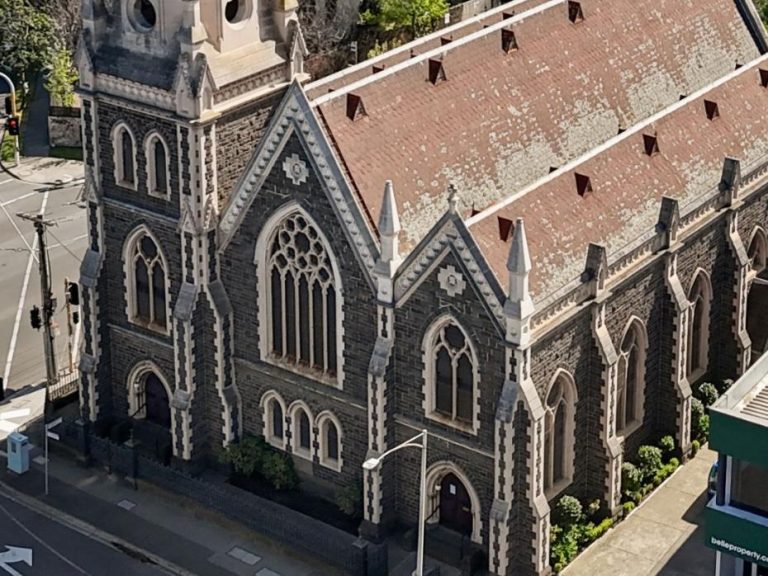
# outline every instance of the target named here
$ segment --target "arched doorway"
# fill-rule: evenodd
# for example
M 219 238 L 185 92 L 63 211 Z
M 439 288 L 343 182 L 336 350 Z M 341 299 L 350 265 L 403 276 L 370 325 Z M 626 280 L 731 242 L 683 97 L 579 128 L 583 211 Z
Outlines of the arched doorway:
M 472 505 L 469 493 L 464 485 L 454 473 L 447 473 L 441 481 L 439 501 L 440 511 L 439 518 L 440 524 L 462 534 L 471 535 L 473 530 L 473 524 Z
M 146 410 L 146 420 L 166 428 L 171 428 L 171 415 L 168 395 L 164 385 L 155 373 L 150 372 L 146 376 L 144 381 Z

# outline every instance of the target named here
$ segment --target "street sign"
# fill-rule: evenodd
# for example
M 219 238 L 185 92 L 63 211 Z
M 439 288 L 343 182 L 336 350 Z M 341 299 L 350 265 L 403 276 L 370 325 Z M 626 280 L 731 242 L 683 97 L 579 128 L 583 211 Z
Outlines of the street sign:
M 48 468 L 49 458 L 49 454 L 48 439 L 60 440 L 60 437 L 58 433 L 52 431 L 52 429 L 62 423 L 63 419 L 64 418 L 60 417 L 44 425 L 45 431 L 45 491 L 46 497 L 49 493 L 49 472 Z
M 50 431 L 47 431 L 46 434 L 48 438 L 55 440 L 60 440 L 60 436 L 58 433 Z
M 28 416 L 30 413 L 30 409 L 19 409 L 0 413 L 0 431 L 10 433 L 15 431 L 20 425 L 7 420 L 11 420 Z
M 62 423 L 63 419 L 64 418 L 60 417 L 50 422 L 45 425 L 46 430 L 50 430 Z
M 0 566 L 4 571 L 12 576 L 23 576 L 18 572 L 9 565 L 22 562 L 31 567 L 33 566 L 33 550 L 28 548 L 24 548 L 6 545 L 6 551 L 0 554 Z

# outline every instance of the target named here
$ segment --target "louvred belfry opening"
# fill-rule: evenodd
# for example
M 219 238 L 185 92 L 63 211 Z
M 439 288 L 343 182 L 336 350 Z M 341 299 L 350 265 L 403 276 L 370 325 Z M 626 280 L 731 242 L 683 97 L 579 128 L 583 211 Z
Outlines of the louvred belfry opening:
M 582 7 L 580 2 L 569 0 L 568 5 L 568 15 L 569 19 L 572 23 L 576 23 L 581 22 L 584 18 Z
M 505 53 L 509 53 L 517 50 L 518 46 L 514 31 L 510 28 L 505 28 L 501 30 L 502 49 Z
M 706 113 L 709 120 L 713 120 L 719 117 L 719 111 L 718 104 L 714 101 L 708 100 L 704 100 L 705 109 Z
M 659 153 L 658 139 L 656 133 L 652 134 L 643 134 L 644 148 L 645 154 L 651 157 Z
M 510 219 L 500 216 L 497 217 L 498 220 L 499 234 L 501 241 L 507 242 L 512 235 L 514 228 L 514 222 Z
M 443 61 L 439 59 L 429 59 L 428 65 L 429 67 L 429 80 L 433 85 L 446 80 L 446 76 Z
M 361 96 L 349 92 L 346 99 L 346 115 L 350 120 L 354 121 L 367 114 Z
M 578 194 L 583 197 L 588 193 L 591 193 L 593 190 L 590 178 L 587 176 L 582 174 L 576 173 L 575 176 L 576 183 Z

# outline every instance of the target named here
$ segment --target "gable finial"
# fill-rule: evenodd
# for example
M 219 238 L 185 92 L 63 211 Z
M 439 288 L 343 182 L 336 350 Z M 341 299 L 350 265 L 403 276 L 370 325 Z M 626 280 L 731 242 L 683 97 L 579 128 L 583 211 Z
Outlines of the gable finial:
M 380 215 L 379 220 L 379 231 L 381 239 L 381 261 L 388 262 L 396 261 L 399 257 L 398 236 L 401 228 L 397 208 L 393 184 L 391 180 L 387 180 L 385 186 Z
M 508 277 L 508 288 L 507 301 L 504 308 L 507 319 L 507 339 L 521 347 L 526 347 L 530 340 L 529 324 L 534 308 L 529 286 L 529 275 L 532 267 L 523 219 L 518 217 L 515 222 L 507 263 Z
M 458 213 L 458 193 L 456 188 L 454 184 L 450 183 L 448 187 L 448 199 L 449 211 L 454 214 Z

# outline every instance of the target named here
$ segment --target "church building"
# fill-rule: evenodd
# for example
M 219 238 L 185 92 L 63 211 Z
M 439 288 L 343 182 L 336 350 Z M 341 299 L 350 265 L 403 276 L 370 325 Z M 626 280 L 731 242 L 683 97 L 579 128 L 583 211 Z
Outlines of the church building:
M 767 346 L 766 288 L 753 280 L 766 272 L 768 245 L 768 41 L 751 0 L 516 0 L 317 81 L 307 76 L 297 0 L 83 0 L 83 37 L 78 53 L 90 244 L 81 271 L 84 338 L 81 360 L 81 414 L 96 434 L 123 420 L 164 440 L 170 465 L 194 471 L 216 462 L 226 445 L 255 434 L 291 455 L 302 478 L 332 492 L 358 482 L 364 488 L 362 535 L 374 541 L 418 522 L 420 458 L 416 450 L 399 451 L 375 470 L 363 472 L 362 463 L 426 429 L 429 435 L 426 488 L 429 522 L 485 554 L 491 575 L 508 576 L 549 575 L 550 509 L 563 494 L 601 503 L 607 514 L 620 512 L 622 462 L 644 444 L 672 434 L 684 458 L 691 451 L 691 386 L 739 376 Z

